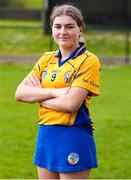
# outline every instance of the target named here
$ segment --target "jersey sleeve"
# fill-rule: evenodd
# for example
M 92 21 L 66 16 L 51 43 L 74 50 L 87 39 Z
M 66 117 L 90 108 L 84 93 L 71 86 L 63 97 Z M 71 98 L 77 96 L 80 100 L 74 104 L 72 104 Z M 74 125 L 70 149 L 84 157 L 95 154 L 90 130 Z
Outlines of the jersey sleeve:
M 41 62 L 42 56 L 34 66 L 32 70 L 30 71 L 29 75 L 31 75 L 36 74 L 36 75 L 40 81 L 41 68 Z
M 51 54 L 47 52 L 48 53 L 43 54 L 38 61 L 34 66 L 32 70 L 30 71 L 29 75 L 37 74 L 36 75 L 40 81 L 41 79 L 41 75 L 44 70 L 44 69 L 48 62 L 49 58 Z
M 90 92 L 91 92 L 92 95 L 97 96 L 99 95 L 99 91 L 100 77 L 100 63 L 97 57 L 95 56 L 89 56 L 81 65 L 78 70 L 76 74 L 72 83 L 72 87 L 81 87 L 86 89 Z

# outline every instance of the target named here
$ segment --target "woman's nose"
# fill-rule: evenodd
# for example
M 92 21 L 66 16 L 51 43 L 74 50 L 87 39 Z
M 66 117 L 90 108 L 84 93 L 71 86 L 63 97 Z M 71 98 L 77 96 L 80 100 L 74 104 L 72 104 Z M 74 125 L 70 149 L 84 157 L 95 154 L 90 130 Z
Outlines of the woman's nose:
M 63 25 L 63 27 L 61 27 L 61 31 L 60 32 L 61 34 L 65 34 L 66 33 L 66 29 Z

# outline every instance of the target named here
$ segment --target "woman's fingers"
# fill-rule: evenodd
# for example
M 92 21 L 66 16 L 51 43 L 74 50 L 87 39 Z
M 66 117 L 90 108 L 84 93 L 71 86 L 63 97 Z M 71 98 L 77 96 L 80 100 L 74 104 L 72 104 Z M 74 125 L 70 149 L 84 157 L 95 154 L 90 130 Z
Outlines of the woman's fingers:
M 68 93 L 70 89 L 70 87 L 66 87 L 64 88 L 58 88 L 54 89 L 54 97 L 59 97 L 63 95 Z

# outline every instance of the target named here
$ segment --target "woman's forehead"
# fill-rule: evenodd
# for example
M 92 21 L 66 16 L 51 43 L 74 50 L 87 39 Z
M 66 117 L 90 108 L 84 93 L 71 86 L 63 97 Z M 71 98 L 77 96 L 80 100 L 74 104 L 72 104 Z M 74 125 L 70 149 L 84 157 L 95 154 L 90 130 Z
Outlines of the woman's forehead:
M 62 16 L 58 16 L 54 19 L 53 24 L 76 24 L 76 21 L 70 16 L 64 15 L 60 15 Z

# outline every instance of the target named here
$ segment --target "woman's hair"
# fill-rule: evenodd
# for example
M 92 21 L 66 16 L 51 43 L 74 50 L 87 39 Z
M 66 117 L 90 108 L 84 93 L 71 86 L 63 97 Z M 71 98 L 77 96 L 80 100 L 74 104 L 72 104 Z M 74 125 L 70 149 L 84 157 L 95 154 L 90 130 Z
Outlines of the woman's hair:
M 76 7 L 74 5 L 65 4 L 61 5 L 57 5 L 53 8 L 50 18 L 50 24 L 52 27 L 54 19 L 58 16 L 65 15 L 72 17 L 76 22 L 79 27 L 82 27 L 83 32 L 85 27 L 85 26 L 82 14 L 80 10 Z

